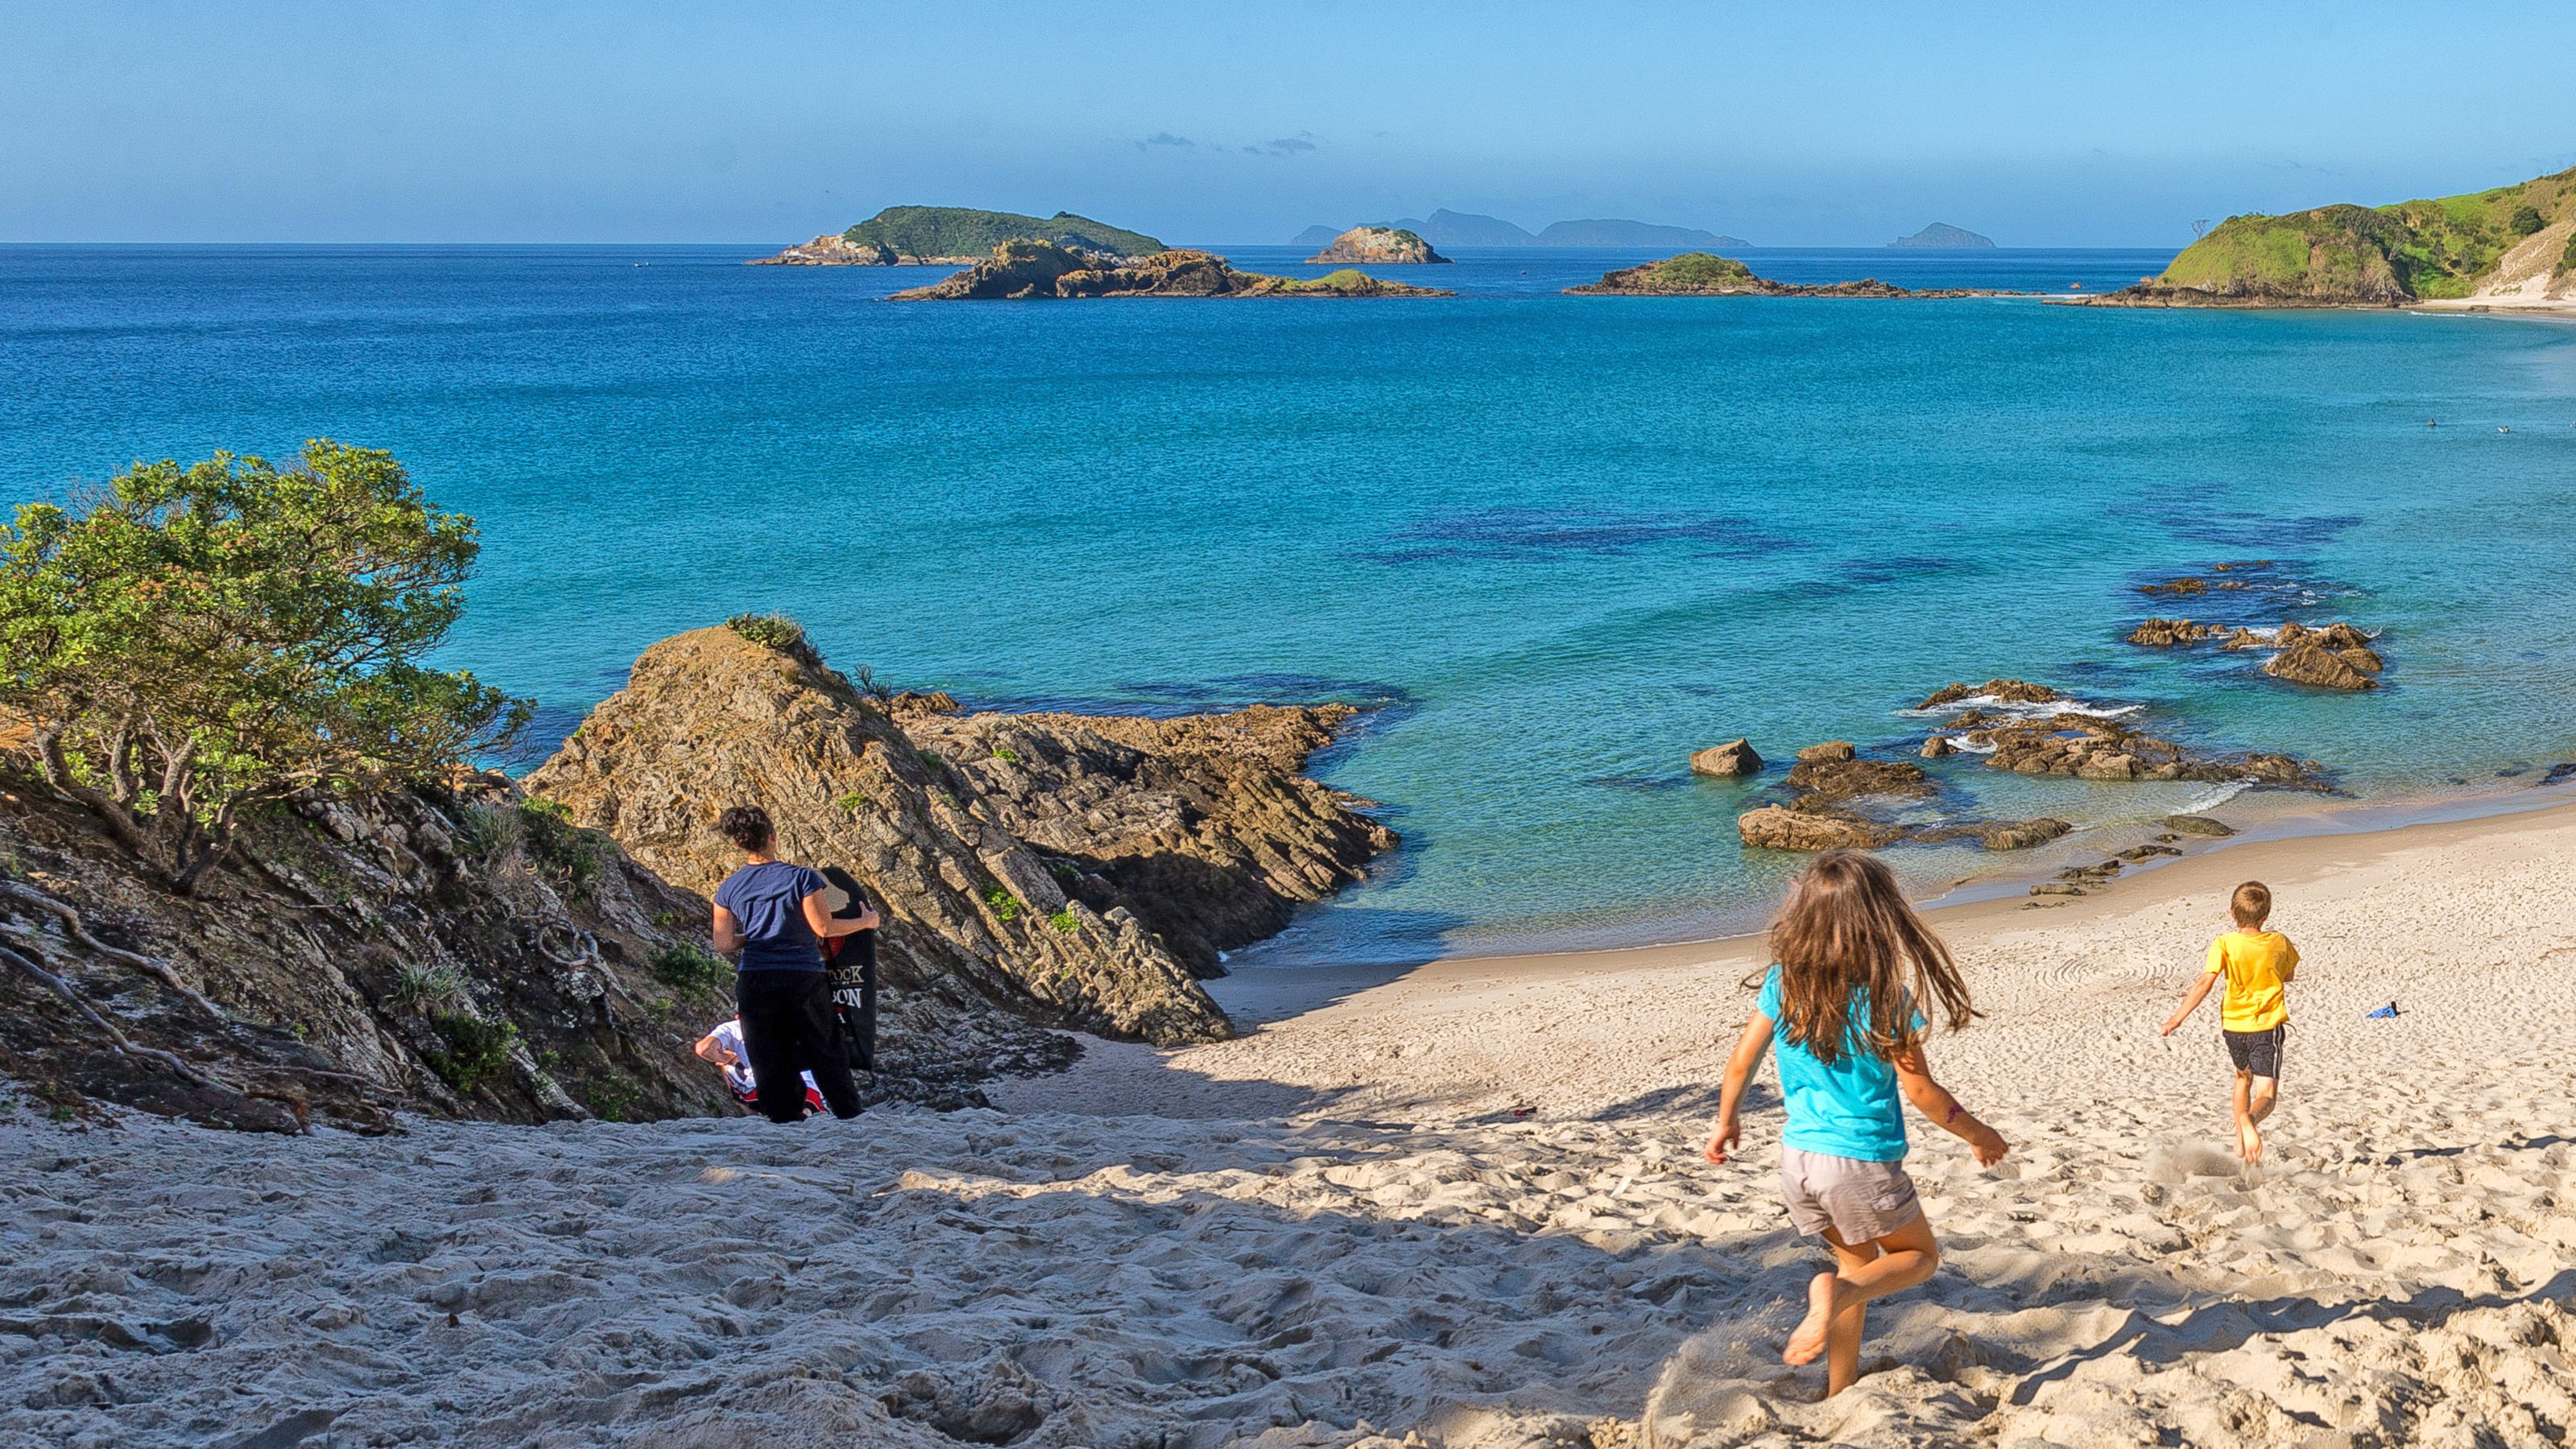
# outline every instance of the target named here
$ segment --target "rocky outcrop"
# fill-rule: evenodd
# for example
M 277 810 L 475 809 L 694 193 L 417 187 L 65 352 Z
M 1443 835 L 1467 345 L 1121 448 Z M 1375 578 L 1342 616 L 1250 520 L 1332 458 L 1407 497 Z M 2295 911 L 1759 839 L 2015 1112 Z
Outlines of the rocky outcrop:
M 2314 630 L 2289 622 L 2272 639 L 2279 651 L 2263 668 L 2267 675 L 2314 687 L 2353 691 L 2375 689 L 2385 666 L 2381 657 L 2370 645 L 2370 638 L 2348 623 L 2338 623 Z
M 786 858 L 848 868 L 887 916 L 879 957 L 890 991 L 934 999 L 961 1016 L 1000 1011 L 1028 1020 L 1169 1045 L 1225 1037 L 1232 1027 L 1195 980 L 1216 952 L 1275 930 L 1295 903 L 1329 895 L 1394 838 L 1324 789 L 1289 773 L 1342 717 L 1333 710 L 1250 711 L 1187 721 L 1102 721 L 1063 716 L 949 716 L 935 697 L 875 698 L 854 688 L 799 644 L 783 652 L 715 627 L 661 640 L 636 662 L 627 687 L 602 704 L 527 784 L 677 883 L 710 890 L 737 862 L 710 825 L 725 806 L 757 803 L 773 815 Z
M 1972 714 L 1953 723 L 1967 728 L 1964 738 L 1972 745 L 1990 749 L 1985 766 L 2021 774 L 2105 781 L 2138 780 L 2255 781 L 2308 788 L 2323 788 L 2320 766 L 2285 755 L 2268 753 L 2204 754 L 2174 742 L 2153 737 L 2114 720 L 2087 714 L 2061 713 L 2044 719 L 1987 720 Z
M 1741 814 L 1737 822 L 1742 843 L 1751 847 L 1789 851 L 1811 852 L 1832 849 L 1877 849 L 1894 843 L 1903 836 L 1902 830 L 1847 811 L 1809 811 L 1774 805 Z
M 842 233 L 825 233 L 806 243 L 791 246 L 772 256 L 751 259 L 747 265 L 811 266 L 816 265 L 894 265 L 908 260 L 930 263 L 953 261 L 963 265 L 974 259 L 931 258 L 905 259 L 883 244 L 855 242 Z
M 2180 814 L 2166 817 L 2164 823 L 2167 830 L 2176 834 L 2206 838 L 2225 838 L 2235 834 L 2235 829 L 2213 818 L 2201 815 Z
M 1763 806 L 1738 816 L 1739 836 L 1747 846 L 1779 850 L 1876 849 L 1906 841 L 1937 843 L 1972 839 L 1992 850 L 2022 849 L 2061 836 L 2072 828 L 2067 822 L 2050 819 L 2019 821 L 1956 820 L 1931 823 L 1902 823 L 1876 818 L 1854 807 L 1865 800 L 1920 800 L 1937 795 L 1938 789 L 1920 766 L 1908 762 L 1861 759 L 1849 741 L 1831 741 L 1801 749 L 1785 783 L 1793 795 L 1786 803 Z
M 2186 619 L 2149 618 L 2125 637 L 2128 644 L 2149 648 L 2185 647 L 2214 638 L 2223 638 L 2220 648 L 2228 653 L 2270 648 L 2274 655 L 2263 667 L 2264 674 L 2307 686 L 2353 691 L 2375 689 L 2386 662 L 2373 646 L 2374 638 L 2348 623 L 2340 622 L 2313 629 L 2290 621 L 2268 636 L 2240 626 L 2231 630 Z
M 893 301 L 926 301 L 1114 297 L 1447 297 L 1453 292 L 1386 282 L 1348 268 L 1310 280 L 1239 271 L 1218 254 L 1192 250 L 1169 250 L 1135 259 L 1078 251 L 1045 241 L 1005 242 L 967 270 L 938 283 L 893 294 Z
M 1695 752 L 1689 759 L 1692 773 L 1716 777 L 1743 777 L 1758 774 L 1766 763 L 1746 738 L 1740 738 Z
M 838 234 L 829 234 L 750 263 L 756 265 L 974 265 L 999 245 L 1015 241 L 1042 241 L 1075 251 L 1117 257 L 1141 256 L 1164 250 L 1155 238 L 1063 211 L 1049 218 L 971 208 L 894 206 Z
M 1917 706 L 1917 710 L 1933 710 L 1974 699 L 1984 699 L 2005 704 L 2052 703 L 2064 698 L 2050 687 L 2016 679 L 1997 678 L 1978 686 L 1955 682 L 1931 693 Z
M 2138 592 L 2149 595 L 2170 595 L 2180 597 L 2201 595 L 2208 592 L 2209 584 L 2207 580 L 2197 577 L 2184 577 L 2166 581 L 2139 586 Z
M 1441 255 L 1414 231 L 1382 226 L 1359 226 L 1342 233 L 1306 261 L 1314 265 L 1355 264 L 1444 264 L 1452 260 Z
M 1653 296 L 1755 296 L 1839 298 L 1930 299 L 2019 294 L 1983 289 L 1906 289 L 1870 279 L 1824 284 L 1794 284 L 1765 280 L 1740 261 L 1704 252 L 1690 252 L 1655 262 L 1608 272 L 1597 282 L 1563 289 L 1566 295 Z
M 2208 638 L 2219 631 L 2212 626 L 2197 624 L 2186 618 L 2150 618 L 2139 625 L 2127 636 L 2125 642 L 2135 646 L 2151 648 L 2171 648 L 2195 643 Z
M 27 781 L 0 792 L 0 855 L 10 866 L 0 905 L 0 1071 L 73 1111 L 92 1098 L 229 1127 L 293 1131 L 310 1121 L 382 1131 L 396 1110 L 525 1121 L 590 1116 L 635 1119 L 733 1111 L 715 1072 L 689 1055 L 690 1042 L 729 1014 L 730 970 L 704 950 L 707 903 L 644 871 L 612 844 L 528 803 L 503 779 L 480 776 L 444 792 L 396 794 L 362 803 L 310 803 L 257 821 L 193 895 L 177 895 L 111 841 L 86 811 Z

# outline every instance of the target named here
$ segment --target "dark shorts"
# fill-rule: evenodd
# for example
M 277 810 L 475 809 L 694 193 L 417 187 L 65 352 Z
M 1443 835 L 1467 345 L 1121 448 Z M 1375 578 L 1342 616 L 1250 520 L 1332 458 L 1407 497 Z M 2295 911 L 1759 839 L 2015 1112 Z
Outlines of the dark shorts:
M 2236 1069 L 2260 1077 L 2276 1079 L 2280 1078 L 2286 1023 L 2263 1031 L 2251 1032 L 2223 1031 L 2229 1055 Z

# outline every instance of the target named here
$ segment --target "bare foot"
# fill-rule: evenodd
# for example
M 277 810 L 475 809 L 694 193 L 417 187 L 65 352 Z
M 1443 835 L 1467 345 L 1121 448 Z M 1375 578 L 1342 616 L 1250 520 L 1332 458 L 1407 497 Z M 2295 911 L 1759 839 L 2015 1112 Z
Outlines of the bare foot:
M 1784 1362 L 1791 1365 L 1803 1365 L 1816 1359 L 1824 1350 L 1828 1329 L 1836 1304 L 1837 1277 L 1833 1272 L 1818 1273 L 1809 1283 L 1809 1311 L 1790 1336 L 1783 1354 Z
M 2257 1128 L 2249 1124 L 2243 1130 L 2242 1135 L 2245 1140 L 2243 1155 L 2245 1161 L 2250 1165 L 2259 1161 L 2264 1149 L 2264 1139 Z

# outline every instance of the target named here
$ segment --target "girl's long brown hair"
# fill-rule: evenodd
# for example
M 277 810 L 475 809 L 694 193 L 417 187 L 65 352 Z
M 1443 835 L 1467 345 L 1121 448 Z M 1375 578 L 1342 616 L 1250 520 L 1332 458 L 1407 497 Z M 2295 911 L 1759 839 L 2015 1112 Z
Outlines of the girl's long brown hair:
M 1771 928 L 1770 945 L 1781 972 L 1783 1026 L 1789 1038 L 1828 1066 L 1838 1061 L 1853 1030 L 1850 1011 L 1856 996 L 1866 993 L 1867 1020 L 1856 1024 L 1869 1053 L 1887 1061 L 1919 1044 L 1913 1013 L 1944 1017 L 1950 1030 L 1963 1029 L 1975 1015 L 1967 988 L 1947 947 L 1909 907 L 1891 870 L 1871 855 L 1837 849 L 1821 854 L 1794 884 Z

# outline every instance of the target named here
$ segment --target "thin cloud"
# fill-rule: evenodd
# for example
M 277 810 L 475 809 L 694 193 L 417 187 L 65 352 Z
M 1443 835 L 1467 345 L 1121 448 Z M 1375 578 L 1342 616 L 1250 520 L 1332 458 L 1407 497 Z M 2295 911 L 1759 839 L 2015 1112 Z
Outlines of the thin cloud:
M 1152 147 L 1169 147 L 1194 149 L 1197 145 L 1192 139 L 1165 131 L 1134 142 L 1136 147 L 1140 152 Z
M 1314 151 L 1318 148 L 1313 141 L 1299 137 L 1275 139 L 1267 147 L 1272 154 L 1285 155 Z

